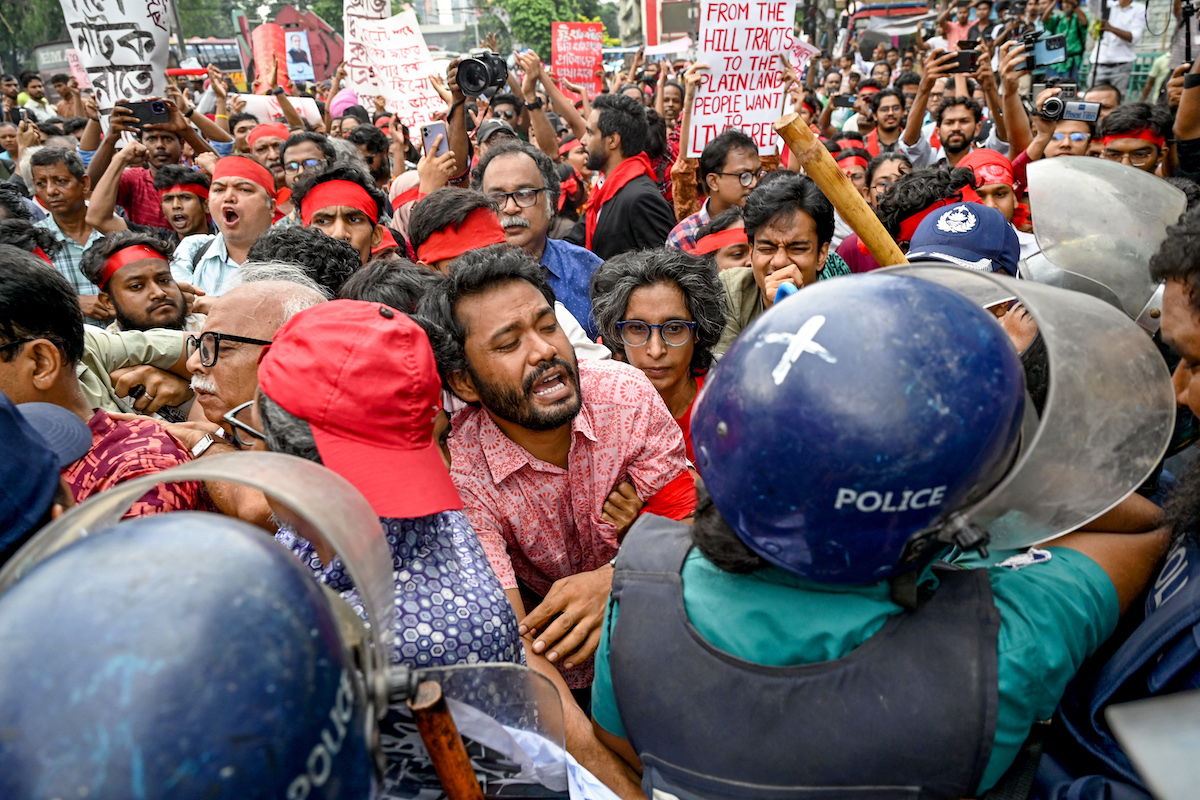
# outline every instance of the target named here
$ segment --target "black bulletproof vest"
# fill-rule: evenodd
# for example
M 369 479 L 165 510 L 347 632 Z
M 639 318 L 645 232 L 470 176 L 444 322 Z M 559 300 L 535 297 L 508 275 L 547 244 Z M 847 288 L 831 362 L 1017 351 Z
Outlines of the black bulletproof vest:
M 998 686 L 996 646 L 999 622 L 986 569 L 939 571 L 940 587 L 918 611 L 900 613 L 848 656 L 828 662 L 780 668 L 753 664 L 723 652 L 706 642 L 688 621 L 683 603 L 681 569 L 691 545 L 690 526 L 645 514 L 622 543 L 611 594 L 621 606 L 610 640 L 610 665 L 618 710 L 630 741 L 644 763 L 644 791 L 661 790 L 685 800 L 710 800 L 802 798 L 806 800 L 923 798 L 972 798 L 989 757 L 995 730 Z

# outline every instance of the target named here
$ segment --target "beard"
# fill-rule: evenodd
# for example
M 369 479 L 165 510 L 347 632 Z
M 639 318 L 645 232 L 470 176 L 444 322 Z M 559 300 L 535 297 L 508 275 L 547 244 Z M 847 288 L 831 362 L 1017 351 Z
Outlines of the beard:
M 961 144 L 951 145 L 948 139 L 942 139 L 942 146 L 945 152 L 949 154 L 957 154 L 965 151 L 970 148 L 972 143 L 971 139 L 964 136 Z
M 111 297 L 115 312 L 115 316 L 120 328 L 127 331 L 146 330 L 157 328 L 176 330 L 183 330 L 187 314 L 185 306 L 177 306 L 178 314 L 170 319 L 160 323 L 152 323 L 145 317 L 138 319 L 129 315 Z
M 586 166 L 588 170 L 603 172 L 607 165 L 607 158 L 603 152 L 595 153 L 587 151 L 587 161 Z
M 483 381 L 469 364 L 467 370 L 482 404 L 487 410 L 504 420 L 530 430 L 539 431 L 553 430 L 571 422 L 580 411 L 582 403 L 578 367 L 557 356 L 549 361 L 542 363 L 535 372 L 525 379 L 520 391 L 509 386 Z M 534 409 L 529 399 L 534 385 L 553 367 L 564 367 L 566 381 L 574 388 L 574 397 L 558 401 L 552 409 Z

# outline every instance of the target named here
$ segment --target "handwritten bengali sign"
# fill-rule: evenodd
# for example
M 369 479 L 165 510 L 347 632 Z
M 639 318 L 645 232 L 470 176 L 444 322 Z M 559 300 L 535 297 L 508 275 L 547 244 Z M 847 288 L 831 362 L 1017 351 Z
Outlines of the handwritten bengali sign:
M 404 122 L 415 137 L 417 126 L 431 120 L 434 112 L 447 110 L 446 104 L 429 83 L 429 76 L 437 72 L 414 12 L 410 10 L 402 12 L 386 20 L 359 23 L 359 29 L 366 63 L 371 70 L 377 83 L 376 94 L 383 94 L 387 107 Z
M 697 90 L 689 135 L 689 156 L 698 158 L 707 143 L 727 128 L 737 127 L 754 139 L 763 155 L 774 154 L 777 138 L 772 124 L 780 117 L 784 102 L 783 83 L 778 61 L 779 53 L 791 53 L 794 44 L 793 27 L 796 0 L 772 0 L 768 2 L 740 2 L 736 0 L 705 0 L 701 5 L 699 35 L 700 61 L 710 66 Z
M 166 0 L 60 0 L 68 30 L 101 112 L 106 114 L 117 101 L 124 99 L 136 100 L 154 96 L 165 96 L 167 84 L 165 70 L 167 66 L 169 43 L 169 13 Z
M 344 0 L 343 14 L 344 30 L 344 58 L 346 65 L 347 85 L 361 97 L 368 98 L 381 94 L 379 83 L 372 74 L 362 30 L 364 26 L 368 26 L 391 17 L 391 0 Z
M 552 62 L 554 73 L 558 78 L 581 86 L 593 96 L 601 91 L 600 80 L 595 73 L 602 68 L 603 25 L 599 23 L 583 23 L 553 22 L 551 26 L 552 44 Z M 564 88 L 564 93 L 572 99 L 576 99 L 576 95 Z

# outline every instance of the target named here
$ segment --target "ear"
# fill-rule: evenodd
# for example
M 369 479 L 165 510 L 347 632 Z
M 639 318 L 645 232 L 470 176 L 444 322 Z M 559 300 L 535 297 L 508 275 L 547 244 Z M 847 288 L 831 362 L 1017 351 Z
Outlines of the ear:
M 606 146 L 611 151 L 621 151 L 621 134 L 615 132 L 606 137 Z
M 818 264 L 819 262 L 818 271 L 819 271 L 824 269 L 826 260 L 830 249 L 830 243 L 826 242 L 820 249 L 818 257 Z
M 110 294 L 106 291 L 100 291 L 97 296 L 97 301 L 106 313 L 106 318 L 110 318 L 116 315 L 116 309 Z
M 469 374 L 465 370 L 461 370 L 450 373 L 447 377 L 447 383 L 455 395 L 466 402 L 471 403 L 476 403 L 480 402 L 480 397 Z
M 45 392 L 50 391 L 58 380 L 64 366 L 61 353 L 54 343 L 46 339 L 38 339 L 28 345 L 21 357 L 29 360 L 25 365 L 28 377 L 33 388 L 38 392 Z
M 373 250 L 377 248 L 382 244 L 383 238 L 383 225 L 377 224 L 373 230 L 371 241 L 371 249 Z
M 711 173 L 705 176 L 705 187 L 707 192 L 710 196 L 717 190 L 715 185 L 717 176 Z

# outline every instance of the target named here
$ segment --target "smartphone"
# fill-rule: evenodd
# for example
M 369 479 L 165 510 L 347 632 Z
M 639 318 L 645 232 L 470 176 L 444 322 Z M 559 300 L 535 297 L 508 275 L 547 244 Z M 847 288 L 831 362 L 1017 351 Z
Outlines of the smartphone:
M 956 53 L 957 61 L 956 65 L 947 71 L 952 74 L 963 73 L 973 73 L 978 71 L 978 66 L 980 55 L 980 51 L 976 50 L 967 50 Z
M 147 124 L 154 124 L 165 123 L 169 121 L 170 115 L 166 101 L 160 99 L 147 101 L 125 102 L 120 104 L 139 120 L 138 128 L 142 128 Z
M 444 121 L 435 121 L 423 126 L 421 130 L 424 151 L 427 156 L 439 157 L 449 152 L 447 128 Z M 442 138 L 434 153 L 434 142 L 440 134 Z
M 31 113 L 26 109 L 17 107 L 17 108 L 10 109 L 9 113 L 11 121 L 19 126 L 20 122 L 27 121 L 36 124 L 36 120 Z
M 957 44 L 957 50 L 972 50 L 977 49 L 979 43 L 979 39 L 962 39 Z
M 1066 46 L 1065 35 L 1044 36 L 1035 44 L 1034 51 L 1035 63 L 1039 67 L 1061 63 L 1066 60 Z
M 835 108 L 853 108 L 857 99 L 855 95 L 842 94 L 844 95 L 836 95 L 832 97 L 832 102 Z

